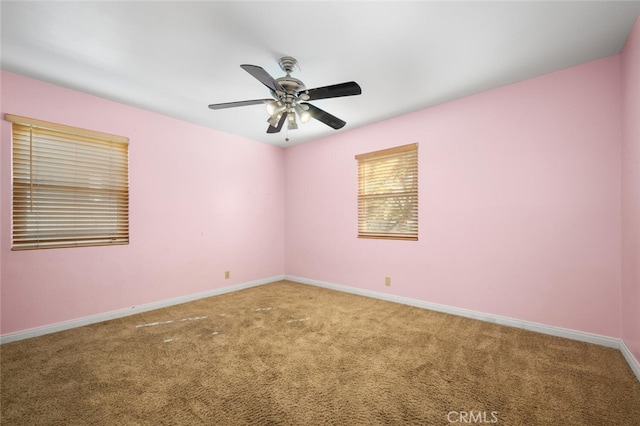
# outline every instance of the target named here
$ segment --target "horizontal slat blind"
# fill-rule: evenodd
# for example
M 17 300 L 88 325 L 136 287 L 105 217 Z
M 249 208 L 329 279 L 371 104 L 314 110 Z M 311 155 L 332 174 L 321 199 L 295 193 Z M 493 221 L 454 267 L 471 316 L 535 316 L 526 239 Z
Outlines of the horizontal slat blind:
M 418 240 L 418 166 L 417 143 L 355 156 L 358 162 L 358 238 L 375 238 L 413 240 Z
M 129 243 L 129 214 L 128 139 L 121 137 L 6 114 L 5 118 L 13 123 L 13 203 L 12 250 L 122 244 Z

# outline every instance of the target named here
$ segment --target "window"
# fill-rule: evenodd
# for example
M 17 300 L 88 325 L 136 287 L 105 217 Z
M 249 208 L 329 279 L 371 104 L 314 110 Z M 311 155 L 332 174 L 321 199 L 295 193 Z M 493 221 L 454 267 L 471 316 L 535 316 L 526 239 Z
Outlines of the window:
M 127 138 L 6 114 L 4 118 L 12 123 L 12 250 L 123 244 L 129 244 L 128 208 L 129 200 L 128 177 L 128 142 Z
M 401 146 L 355 156 L 358 162 L 358 238 L 396 239 L 405 240 L 418 240 L 418 166 L 417 143 Z

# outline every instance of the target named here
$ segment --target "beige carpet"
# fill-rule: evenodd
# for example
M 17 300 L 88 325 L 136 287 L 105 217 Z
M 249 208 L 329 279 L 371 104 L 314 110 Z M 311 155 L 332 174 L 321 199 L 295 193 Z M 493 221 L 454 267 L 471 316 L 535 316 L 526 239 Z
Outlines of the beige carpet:
M 392 424 L 441 425 L 479 423 L 513 425 L 640 425 L 640 385 L 619 351 L 608 348 L 290 282 L 276 283 L 1 346 L 1 425 L 377 425 Z

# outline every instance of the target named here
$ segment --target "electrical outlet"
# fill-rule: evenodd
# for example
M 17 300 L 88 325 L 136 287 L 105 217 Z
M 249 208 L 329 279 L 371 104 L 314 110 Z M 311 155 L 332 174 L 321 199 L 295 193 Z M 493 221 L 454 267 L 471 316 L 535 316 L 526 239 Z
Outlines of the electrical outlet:
M 390 286 L 391 284 L 391 278 L 389 277 L 385 277 L 385 286 Z
M 224 275 L 225 279 L 229 279 L 230 277 L 230 271 L 225 271 Z

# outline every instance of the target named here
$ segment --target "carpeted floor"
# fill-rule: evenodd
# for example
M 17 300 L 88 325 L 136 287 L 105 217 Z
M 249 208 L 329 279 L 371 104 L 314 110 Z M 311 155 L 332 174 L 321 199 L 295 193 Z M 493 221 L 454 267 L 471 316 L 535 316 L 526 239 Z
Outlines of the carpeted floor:
M 618 350 L 310 286 L 284 281 L 110 321 L 0 346 L 1 425 L 441 425 L 479 423 L 505 425 L 640 425 L 640 384 Z

